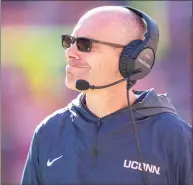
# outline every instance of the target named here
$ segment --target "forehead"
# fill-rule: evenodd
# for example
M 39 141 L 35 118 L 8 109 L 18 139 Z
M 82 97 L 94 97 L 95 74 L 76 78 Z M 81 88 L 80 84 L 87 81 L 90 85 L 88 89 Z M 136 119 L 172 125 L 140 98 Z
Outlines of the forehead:
M 119 34 L 119 29 L 117 29 L 118 25 L 119 25 L 118 21 L 110 21 L 108 16 L 106 17 L 103 15 L 97 15 L 99 16 L 94 16 L 87 19 L 80 20 L 75 27 L 73 31 L 72 36 L 79 37 L 87 37 L 99 40 L 115 42 L 117 42 L 117 38 Z

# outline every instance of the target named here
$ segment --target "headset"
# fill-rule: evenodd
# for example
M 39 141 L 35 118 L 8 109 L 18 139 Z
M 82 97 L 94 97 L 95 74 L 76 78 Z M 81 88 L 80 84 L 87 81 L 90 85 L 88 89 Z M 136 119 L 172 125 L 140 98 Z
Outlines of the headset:
M 151 19 L 148 15 L 141 11 L 137 9 L 126 6 L 124 7 L 128 9 L 135 13 L 140 17 L 145 20 L 147 29 L 147 31 L 144 36 L 145 36 L 145 40 L 135 40 L 131 42 L 123 48 L 123 50 L 120 56 L 119 66 L 119 70 L 121 74 L 124 78 L 130 77 L 130 80 L 134 80 L 135 81 L 139 80 L 147 76 L 150 72 L 154 65 L 155 57 L 157 49 L 159 38 L 159 30 L 157 25 L 154 20 Z

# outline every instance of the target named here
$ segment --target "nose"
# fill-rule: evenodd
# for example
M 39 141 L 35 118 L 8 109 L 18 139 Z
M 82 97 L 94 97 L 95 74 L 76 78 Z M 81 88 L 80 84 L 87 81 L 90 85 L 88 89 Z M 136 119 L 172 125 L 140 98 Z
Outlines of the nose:
M 76 43 L 75 42 L 72 46 L 71 44 L 71 47 L 66 49 L 65 52 L 65 57 L 68 59 L 72 58 L 79 59 L 77 45 L 76 47 Z

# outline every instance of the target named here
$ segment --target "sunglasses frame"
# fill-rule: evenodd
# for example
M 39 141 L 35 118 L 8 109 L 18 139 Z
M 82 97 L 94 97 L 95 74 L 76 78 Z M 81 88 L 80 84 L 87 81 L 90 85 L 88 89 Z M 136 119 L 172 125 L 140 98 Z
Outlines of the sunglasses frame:
M 72 44 L 76 43 L 78 50 L 82 52 L 90 52 L 92 48 L 92 44 L 94 43 L 98 43 L 101 44 L 106 45 L 117 48 L 124 48 L 125 46 L 123 45 L 109 42 L 101 41 L 93 39 L 92 39 L 85 37 L 78 37 L 76 38 L 70 35 L 66 34 L 63 34 L 61 35 L 62 39 L 62 45 L 66 50 L 67 48 L 63 46 L 63 41 L 65 36 L 67 36 L 71 38 L 73 42 L 72 43 Z M 77 44 L 77 40 L 80 39 L 85 39 L 90 41 L 90 50 L 83 51 L 79 49 L 78 45 Z

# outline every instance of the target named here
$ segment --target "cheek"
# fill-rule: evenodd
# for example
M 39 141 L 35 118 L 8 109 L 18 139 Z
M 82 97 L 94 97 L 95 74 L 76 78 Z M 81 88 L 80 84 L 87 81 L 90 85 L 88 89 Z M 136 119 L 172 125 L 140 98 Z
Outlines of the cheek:
M 91 67 L 90 74 L 92 76 L 97 76 L 97 78 L 104 78 L 114 76 L 114 77 L 118 75 L 116 74 L 119 74 L 119 59 L 117 55 L 113 54 L 111 53 L 113 52 L 105 53 L 101 53 L 93 51 L 92 55 L 86 57 L 86 60 Z
M 91 65 L 91 69 L 90 73 L 94 74 L 98 74 L 96 75 L 100 74 L 100 76 L 104 76 L 102 75 L 105 74 L 107 71 L 108 73 L 108 64 L 106 62 L 105 58 L 103 56 L 95 55 L 94 57 L 94 54 L 92 58 L 91 56 L 88 60 L 89 62 L 90 67 Z
M 119 61 L 118 57 L 111 55 L 109 56 L 107 56 L 105 61 L 104 61 L 100 63 L 102 71 L 104 71 L 104 73 L 106 73 L 114 75 L 118 73 L 119 71 Z

